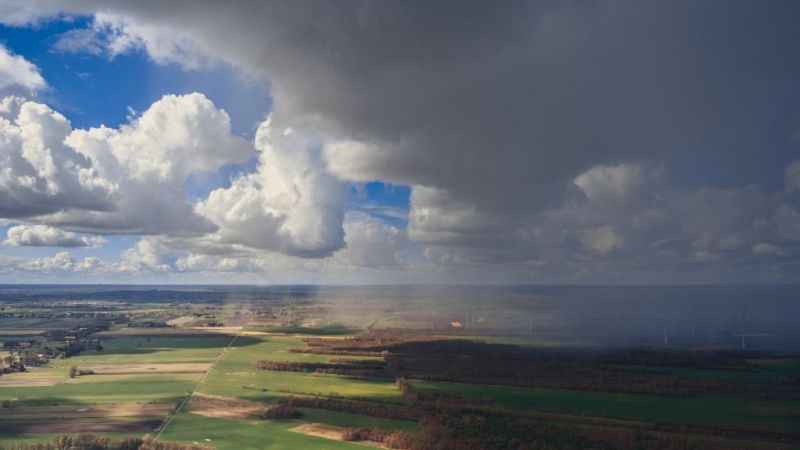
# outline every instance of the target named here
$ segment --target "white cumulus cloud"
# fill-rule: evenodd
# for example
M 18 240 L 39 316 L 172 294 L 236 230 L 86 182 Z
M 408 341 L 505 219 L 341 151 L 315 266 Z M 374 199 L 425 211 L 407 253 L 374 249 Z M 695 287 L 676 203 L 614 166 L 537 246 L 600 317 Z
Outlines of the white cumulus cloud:
M 283 132 L 287 129 L 277 129 L 268 119 L 259 126 L 255 139 L 255 147 L 260 151 L 257 171 L 234 180 L 231 186 L 212 191 L 206 200 L 197 205 L 197 212 L 219 227 L 216 238 L 220 243 L 241 245 L 257 249 L 273 251 L 295 256 L 310 257 L 327 256 L 344 245 L 344 232 L 342 226 L 344 215 L 344 184 L 329 173 L 321 156 L 320 143 L 312 137 L 299 132 Z
M 98 270 L 102 264 L 98 258 L 94 257 L 86 257 L 77 261 L 69 252 L 63 251 L 51 256 L 31 259 L 18 262 L 16 269 L 26 271 L 44 273 L 63 273 L 86 272 L 92 272 Z
M 138 118 L 116 129 L 104 127 L 72 131 L 65 139 L 66 144 L 92 160 L 98 173 L 115 182 L 120 188 L 114 211 L 99 211 L 81 212 L 69 210 L 43 217 L 42 221 L 52 225 L 95 232 L 152 234 L 185 233 L 206 233 L 216 230 L 214 225 L 194 212 L 192 204 L 187 200 L 183 184 L 192 173 L 218 170 L 222 165 L 242 162 L 255 153 L 253 147 L 243 139 L 232 134 L 229 115 L 223 110 L 219 109 L 203 94 L 195 93 L 181 96 L 167 95 L 156 102 Z
M 6 47 L 0 44 L 0 92 L 6 89 L 14 87 L 20 87 L 32 91 L 38 90 L 46 87 L 46 83 L 39 70 L 36 66 L 21 56 L 12 54 Z
M 0 104 L 0 217 L 8 218 L 27 217 L 57 212 L 69 209 L 106 211 L 114 209 L 113 197 L 117 186 L 99 173 L 89 157 L 64 144 L 65 139 L 71 131 L 70 123 L 64 116 L 43 104 L 7 96 Z
M 103 245 L 107 242 L 104 238 L 97 236 L 89 236 L 81 235 L 45 225 L 19 225 L 7 229 L 7 237 L 3 244 L 17 246 L 52 247 L 97 247 Z

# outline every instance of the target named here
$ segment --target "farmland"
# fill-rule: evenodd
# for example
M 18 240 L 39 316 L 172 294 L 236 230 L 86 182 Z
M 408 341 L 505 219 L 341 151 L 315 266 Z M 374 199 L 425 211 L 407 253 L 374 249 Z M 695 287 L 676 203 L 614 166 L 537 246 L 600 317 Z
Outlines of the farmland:
M 364 314 L 342 321 L 343 314 L 356 308 L 351 300 L 305 299 L 273 292 L 261 298 L 249 291 L 240 298 L 219 301 L 200 295 L 196 300 L 172 293 L 159 300 L 150 292 L 143 301 L 133 293 L 91 294 L 90 306 L 51 298 L 7 301 L 3 309 L 9 317 L 38 316 L 18 324 L 10 318 L 0 321 L 6 371 L 0 378 L 0 447 L 42 441 L 64 434 L 93 433 L 114 438 L 149 435 L 158 439 L 221 449 L 340 449 L 382 445 L 394 448 L 517 448 L 529 435 L 548 448 L 708 448 L 792 449 L 800 442 L 800 359 L 790 352 L 745 351 L 730 347 L 648 346 L 629 348 L 577 344 L 575 336 L 529 337 L 513 331 L 503 337 L 486 317 L 470 320 L 485 325 L 464 330 L 447 322 L 447 304 L 425 315 L 409 315 L 404 306 L 385 301 L 371 303 Z M 380 314 L 392 318 L 390 327 L 380 327 Z M 396 328 L 401 317 L 407 328 Z

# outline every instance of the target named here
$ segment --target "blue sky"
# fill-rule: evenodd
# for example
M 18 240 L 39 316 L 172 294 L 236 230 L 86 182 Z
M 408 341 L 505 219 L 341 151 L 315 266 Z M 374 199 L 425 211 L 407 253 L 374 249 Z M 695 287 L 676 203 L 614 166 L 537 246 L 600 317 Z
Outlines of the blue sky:
M 125 122 L 129 114 L 128 106 L 140 113 L 164 95 L 202 92 L 230 114 L 234 131 L 243 136 L 252 136 L 256 126 L 271 110 L 271 99 L 267 88 L 261 83 L 247 79 L 229 67 L 221 64 L 213 68 L 201 70 L 186 70 L 175 64 L 156 64 L 142 51 L 133 51 L 114 56 L 61 52 L 52 48 L 60 35 L 69 30 L 88 26 L 88 18 L 67 21 L 57 20 L 46 21 L 34 27 L 11 27 L 0 25 L 0 40 L 11 50 L 36 64 L 52 89 L 40 94 L 41 99 L 68 116 L 74 128 L 87 128 L 104 124 L 113 128 Z

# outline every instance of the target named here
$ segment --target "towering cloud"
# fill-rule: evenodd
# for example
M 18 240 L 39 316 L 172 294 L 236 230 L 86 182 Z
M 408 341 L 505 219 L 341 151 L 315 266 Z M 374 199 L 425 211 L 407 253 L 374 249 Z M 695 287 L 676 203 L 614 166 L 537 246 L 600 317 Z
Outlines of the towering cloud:
M 193 173 L 215 170 L 226 164 L 245 161 L 254 151 L 251 145 L 231 134 L 228 114 L 218 109 L 203 95 L 191 94 L 184 96 L 167 96 L 155 103 L 136 120 L 117 129 L 102 127 L 85 130 L 72 130 L 66 118 L 45 105 L 8 96 L 0 104 L 0 216 L 10 218 L 36 217 L 41 222 L 80 230 L 114 233 L 169 233 L 214 231 L 213 225 L 194 213 L 183 189 L 184 182 Z
M 42 104 L 13 97 L 7 97 L 0 102 L 0 218 L 19 218 L 59 212 L 68 209 L 106 211 L 114 209 L 113 197 L 118 188 L 114 183 L 101 175 L 87 156 L 64 144 L 65 139 L 72 128 L 64 116 Z
M 198 205 L 197 211 L 219 227 L 216 238 L 219 243 L 235 244 L 297 256 L 310 257 L 326 256 L 343 246 L 344 185 L 328 173 L 321 155 L 321 144 L 318 140 L 288 128 L 276 129 L 269 119 L 258 128 L 254 144 L 260 152 L 257 172 L 237 178 L 230 187 L 212 191 L 207 200 Z
M 104 127 L 71 131 L 64 142 L 92 161 L 96 171 L 114 182 L 118 187 L 118 195 L 113 211 L 96 211 L 80 212 L 73 209 L 41 217 L 40 221 L 53 225 L 91 232 L 155 234 L 207 233 L 216 230 L 214 225 L 195 213 L 184 191 L 184 184 L 190 175 L 197 172 L 214 171 L 225 165 L 244 161 L 255 152 L 250 144 L 231 133 L 229 116 L 203 95 L 194 93 L 182 96 L 166 96 L 156 102 L 139 117 L 117 129 Z

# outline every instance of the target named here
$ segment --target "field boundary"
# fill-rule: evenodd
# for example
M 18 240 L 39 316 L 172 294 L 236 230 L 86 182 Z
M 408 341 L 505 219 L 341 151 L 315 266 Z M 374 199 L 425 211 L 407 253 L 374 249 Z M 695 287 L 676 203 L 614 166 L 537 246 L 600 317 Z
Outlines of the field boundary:
M 168 428 L 174 417 L 181 413 L 184 408 L 195 395 L 199 389 L 206 381 L 211 371 L 224 356 L 228 350 L 232 348 L 235 343 L 241 335 L 241 332 L 235 334 L 226 346 L 221 350 L 212 363 L 195 385 L 191 393 L 184 397 L 174 410 L 169 413 L 160 426 L 154 439 L 155 441 L 159 440 L 164 431 Z

